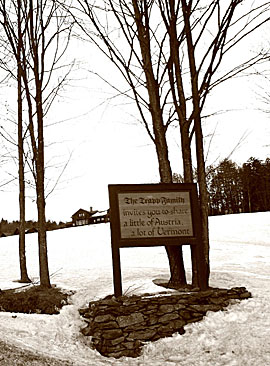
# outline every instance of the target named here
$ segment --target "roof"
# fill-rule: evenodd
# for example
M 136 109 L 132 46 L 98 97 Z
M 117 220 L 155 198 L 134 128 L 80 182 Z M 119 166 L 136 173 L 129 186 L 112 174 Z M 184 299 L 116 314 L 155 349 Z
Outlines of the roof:
M 107 215 L 108 211 L 109 210 L 105 210 L 103 211 L 97 211 L 90 217 L 97 217 Z

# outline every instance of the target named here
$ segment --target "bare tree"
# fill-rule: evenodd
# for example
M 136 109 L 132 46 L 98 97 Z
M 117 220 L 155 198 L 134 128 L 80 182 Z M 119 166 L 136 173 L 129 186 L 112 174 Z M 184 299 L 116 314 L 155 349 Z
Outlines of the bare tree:
M 254 53 L 251 57 L 237 58 L 232 67 L 220 69 L 225 63 L 225 57 L 229 53 L 254 32 L 269 21 L 270 2 L 266 2 L 258 5 L 254 3 L 250 5 L 238 0 L 224 1 L 188 1 L 184 0 L 178 1 L 172 0 L 167 2 L 158 1 L 161 15 L 167 30 L 170 41 L 170 57 L 168 61 L 168 70 L 172 96 L 180 127 L 185 181 L 192 181 L 191 139 L 195 133 L 196 156 L 197 164 L 197 174 L 200 198 L 200 207 L 202 223 L 202 241 L 206 269 L 209 277 L 209 248 L 208 225 L 208 198 L 206 182 L 204 149 L 202 125 L 202 114 L 206 103 L 213 88 L 268 58 L 268 54 L 262 50 Z M 194 284 L 197 283 L 196 273 L 193 274 Z M 193 266 L 196 270 L 196 262 Z
M 27 128 L 24 134 L 24 138 L 29 135 L 32 154 L 32 165 L 36 191 L 36 198 L 38 214 L 38 233 L 39 251 L 40 285 L 44 287 L 51 287 L 50 283 L 47 250 L 44 177 L 45 179 L 44 136 L 44 119 L 50 107 L 64 83 L 69 73 L 69 69 L 60 65 L 60 61 L 66 50 L 69 43 L 70 33 L 72 22 L 67 22 L 67 16 L 54 1 L 44 0 L 35 5 L 32 0 L 26 1 L 12 1 L 8 4 L 4 0 L 0 2 L 1 23 L 5 31 L 10 50 L 17 62 L 18 68 L 17 81 L 20 89 L 22 84 L 28 112 L 28 119 Z M 14 14 L 21 17 L 18 23 L 18 37 L 16 31 L 16 23 L 13 18 Z M 18 100 L 18 106 L 22 101 L 19 95 Z M 23 148 L 19 148 L 20 153 Z
M 177 119 L 180 129 L 181 143 L 185 182 L 193 182 L 191 140 L 195 136 L 197 171 L 200 198 L 201 224 L 203 231 L 202 243 L 204 254 L 205 271 L 207 285 L 210 270 L 209 263 L 208 213 L 202 123 L 202 114 L 211 91 L 221 83 L 248 69 L 267 58 L 267 54 L 261 50 L 250 57 L 236 59 L 234 65 L 221 69 L 221 65 L 225 65 L 224 59 L 235 48 L 269 20 L 269 2 L 248 4 L 238 0 L 224 1 L 186 0 L 150 1 L 142 0 L 124 1 L 107 0 L 100 3 L 77 0 L 73 9 L 73 15 L 80 29 L 79 37 L 83 34 L 95 44 L 117 67 L 129 86 L 127 90 L 121 90 L 114 83 L 113 87 L 118 93 L 134 100 L 147 131 L 156 148 L 161 182 L 172 182 L 166 135 L 167 127 Z M 179 265 L 179 257 L 175 252 L 168 255 L 171 264 L 172 281 L 184 283 L 183 264 Z M 197 264 L 193 261 L 193 285 L 198 285 Z M 172 270 L 176 267 L 181 268 L 177 273 Z M 90 25 L 86 22 L 90 19 Z
M 18 0 L 17 5 L 17 25 L 16 44 L 13 44 L 13 51 L 16 65 L 13 71 L 10 61 L 12 65 L 12 58 L 11 54 L 6 52 L 7 48 L 2 52 L 3 57 L 1 61 L 1 68 L 8 69 L 10 75 L 8 75 L 9 81 L 12 75 L 17 78 L 17 144 L 10 135 L 9 137 L 6 131 L 0 133 L 5 140 L 17 146 L 18 156 L 19 193 L 20 222 L 19 229 L 19 251 L 20 273 L 20 282 L 26 283 L 31 282 L 28 276 L 26 262 L 25 239 L 25 186 L 24 163 L 23 133 L 23 106 L 22 87 L 21 58 L 21 51 L 22 37 L 20 4 Z M 2 38 L 1 46 L 6 43 Z M 5 32 L 5 28 L 4 22 L 2 22 L 3 28 Z M 2 16 L 2 7 L 0 10 Z
M 152 41 L 154 36 L 149 24 L 148 16 L 133 1 L 133 5 L 124 1 L 117 2 L 109 1 L 97 6 L 92 5 L 87 1 L 77 1 L 78 7 L 71 10 L 79 29 L 78 37 L 85 37 L 90 40 L 113 62 L 120 72 L 128 85 L 128 90 L 123 92 L 115 85 L 110 84 L 118 93 L 132 99 L 136 104 L 141 120 L 155 147 L 159 166 L 160 181 L 164 183 L 172 183 L 172 173 L 168 153 L 166 134 L 167 129 L 172 120 L 171 108 L 167 106 L 167 92 L 163 82 L 162 62 L 155 64 L 152 53 Z M 170 282 L 176 286 L 186 286 L 186 279 L 181 246 L 166 246 L 170 266 L 171 276 Z M 89 28 L 87 22 L 84 21 L 86 15 L 94 29 Z M 118 32 L 124 35 L 124 48 L 122 37 L 118 37 Z M 162 51 L 158 51 L 162 60 Z M 111 21 L 114 25 L 111 28 Z

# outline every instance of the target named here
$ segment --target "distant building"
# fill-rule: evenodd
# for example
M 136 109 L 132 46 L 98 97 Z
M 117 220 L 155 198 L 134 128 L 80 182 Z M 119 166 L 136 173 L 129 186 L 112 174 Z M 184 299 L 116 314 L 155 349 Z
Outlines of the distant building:
M 109 222 L 109 210 L 104 210 L 106 211 L 98 211 L 94 214 L 93 214 L 91 218 L 91 222 L 92 224 L 103 223 Z
M 109 210 L 104 211 L 100 211 L 94 210 L 91 206 L 89 211 L 82 209 L 81 208 L 72 215 L 72 226 L 79 226 L 93 224 L 108 222 L 109 220 Z
M 94 214 L 98 211 L 93 211 L 91 206 L 90 211 L 84 210 L 86 209 L 81 209 L 81 208 L 72 215 L 72 222 L 73 226 L 78 226 L 90 224 L 90 220 L 93 214 Z

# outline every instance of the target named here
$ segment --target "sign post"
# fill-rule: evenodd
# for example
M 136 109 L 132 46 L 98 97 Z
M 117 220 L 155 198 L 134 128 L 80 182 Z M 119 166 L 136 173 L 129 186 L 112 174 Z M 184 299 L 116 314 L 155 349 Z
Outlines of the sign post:
M 195 253 L 199 272 L 202 267 L 202 250 L 200 250 L 201 235 L 199 210 L 196 184 L 175 184 L 153 184 L 121 185 L 109 185 L 110 215 L 114 285 L 115 296 L 121 296 L 122 292 L 120 254 L 120 248 L 142 246 L 192 245 L 196 245 Z

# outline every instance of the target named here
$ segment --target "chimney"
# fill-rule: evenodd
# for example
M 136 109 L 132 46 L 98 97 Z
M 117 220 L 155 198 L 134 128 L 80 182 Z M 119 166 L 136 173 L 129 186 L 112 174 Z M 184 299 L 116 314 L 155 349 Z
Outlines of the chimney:
M 90 208 L 90 214 L 93 210 L 93 207 L 91 205 Z

